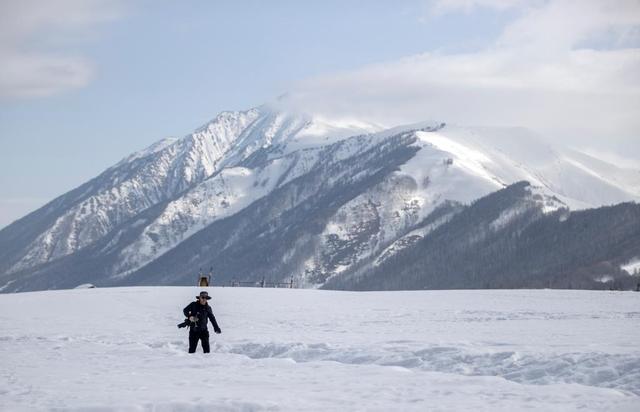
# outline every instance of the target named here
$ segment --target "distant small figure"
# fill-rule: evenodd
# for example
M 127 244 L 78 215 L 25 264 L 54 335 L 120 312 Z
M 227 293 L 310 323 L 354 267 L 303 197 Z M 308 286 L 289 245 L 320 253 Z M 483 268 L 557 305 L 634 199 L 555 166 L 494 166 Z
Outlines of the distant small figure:
M 199 273 L 198 284 L 199 287 L 207 287 L 211 286 L 211 280 L 213 268 L 211 268 L 208 276 L 204 275 L 201 269 Z
M 191 303 L 183 309 L 183 313 L 189 322 L 189 353 L 195 353 L 198 342 L 200 340 L 204 354 L 210 352 L 209 333 L 207 326 L 209 319 L 213 325 L 215 334 L 220 334 L 221 330 L 212 311 L 212 307 L 206 302 L 211 299 L 207 291 L 203 291 L 196 297 L 197 301 Z
M 637 284 L 636 291 L 639 292 L 640 292 L 640 282 L 638 283 Z
M 209 279 L 207 276 L 201 275 L 200 274 L 198 285 L 200 287 L 209 287 Z

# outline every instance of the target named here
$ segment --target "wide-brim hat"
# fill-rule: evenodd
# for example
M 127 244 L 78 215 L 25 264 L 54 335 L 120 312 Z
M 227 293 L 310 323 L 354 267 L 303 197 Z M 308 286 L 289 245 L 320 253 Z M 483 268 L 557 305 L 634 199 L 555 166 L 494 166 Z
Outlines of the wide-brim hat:
M 205 297 L 205 299 L 210 300 L 211 298 L 206 291 L 203 291 L 198 295 L 195 297 L 198 299 L 201 297 Z

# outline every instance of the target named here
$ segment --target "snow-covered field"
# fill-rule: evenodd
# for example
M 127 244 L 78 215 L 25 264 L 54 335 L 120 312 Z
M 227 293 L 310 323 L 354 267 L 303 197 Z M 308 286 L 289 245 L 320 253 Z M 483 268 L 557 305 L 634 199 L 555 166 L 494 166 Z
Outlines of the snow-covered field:
M 640 293 L 542 290 L 377 292 L 363 293 L 277 289 L 210 288 L 214 312 L 224 333 L 212 336 L 212 354 L 186 354 L 187 331 L 175 327 L 183 319 L 181 311 L 200 289 L 184 287 L 143 287 L 55 291 L 0 295 L 0 410 L 147 410 L 151 411 L 194 410 L 403 410 L 455 411 L 460 410 L 509 411 L 529 409 L 548 411 L 594 410 L 639 411 L 640 403 Z

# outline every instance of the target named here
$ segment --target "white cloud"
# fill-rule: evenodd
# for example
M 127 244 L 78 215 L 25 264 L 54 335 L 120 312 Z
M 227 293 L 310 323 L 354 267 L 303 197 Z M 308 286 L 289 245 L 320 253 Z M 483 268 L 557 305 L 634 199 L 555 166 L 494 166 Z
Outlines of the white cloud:
M 367 66 L 356 70 L 308 79 L 298 84 L 290 99 L 292 105 L 331 116 L 352 116 L 388 125 L 416 122 L 422 120 L 439 120 L 452 123 L 480 125 L 515 125 L 533 128 L 554 136 L 564 136 L 567 143 L 575 146 L 588 139 L 589 147 L 598 147 L 598 141 L 606 145 L 605 139 L 625 141 L 627 148 L 633 139 L 640 154 L 640 52 L 636 39 L 628 46 L 630 34 L 637 33 L 640 26 L 640 3 L 636 1 L 583 1 L 547 1 L 518 6 L 519 16 L 505 28 L 498 41 L 488 49 L 473 53 L 455 54 L 428 53 L 406 57 L 400 60 Z M 433 5 L 441 12 L 467 11 L 478 5 L 498 7 L 517 7 L 519 2 L 493 1 L 440 1 Z
M 525 47 L 529 53 L 537 48 L 540 53 L 551 55 L 581 46 L 586 47 L 592 45 L 605 46 L 616 48 L 621 41 L 638 44 L 639 38 L 637 29 L 640 24 L 640 2 L 636 0 L 619 0 L 613 1 L 591 0 L 559 0 L 545 2 L 544 7 L 529 8 L 522 16 L 507 27 L 498 43 L 501 47 Z
M 118 17 L 120 8 L 117 3 L 98 0 L 60 0 L 50 1 L 17 0 L 0 2 L 0 90 L 0 97 L 6 98 L 46 96 L 66 90 L 85 86 L 91 79 L 93 72 L 93 65 L 86 58 L 64 52 L 65 45 L 78 42 L 90 35 L 97 24 Z
M 533 127 L 582 128 L 588 126 L 592 132 L 626 134 L 639 131 L 640 84 L 636 78 L 640 72 L 640 52 L 624 50 L 620 51 L 572 51 L 562 61 L 533 63 L 524 61 L 506 50 L 453 56 L 427 54 L 410 57 L 397 62 L 369 66 L 359 70 L 310 80 L 302 84 L 297 92 L 292 94 L 292 103 L 308 110 L 334 116 L 347 114 L 384 124 L 392 125 L 430 119 L 456 123 L 482 125 L 512 125 Z
M 84 59 L 76 57 L 46 55 L 40 54 L 10 53 L 5 51 L 2 58 L 4 63 L 0 69 L 0 96 L 7 97 L 38 97 L 51 95 L 69 89 L 82 87 L 88 84 L 91 79 L 93 71 L 90 63 Z

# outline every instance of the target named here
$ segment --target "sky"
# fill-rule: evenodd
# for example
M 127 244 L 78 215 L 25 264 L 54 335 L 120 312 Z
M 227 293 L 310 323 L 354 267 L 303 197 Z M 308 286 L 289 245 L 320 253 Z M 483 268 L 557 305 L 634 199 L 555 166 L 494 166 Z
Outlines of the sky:
M 0 228 L 91 178 L 129 154 L 168 136 L 183 137 L 224 110 L 243 110 L 268 102 L 286 93 L 286 106 L 335 118 L 356 118 L 390 126 L 428 120 L 467 125 L 520 126 L 534 129 L 551 140 L 566 144 L 626 167 L 640 169 L 640 0 L 511 0 L 319 1 L 204 1 L 0 0 Z

